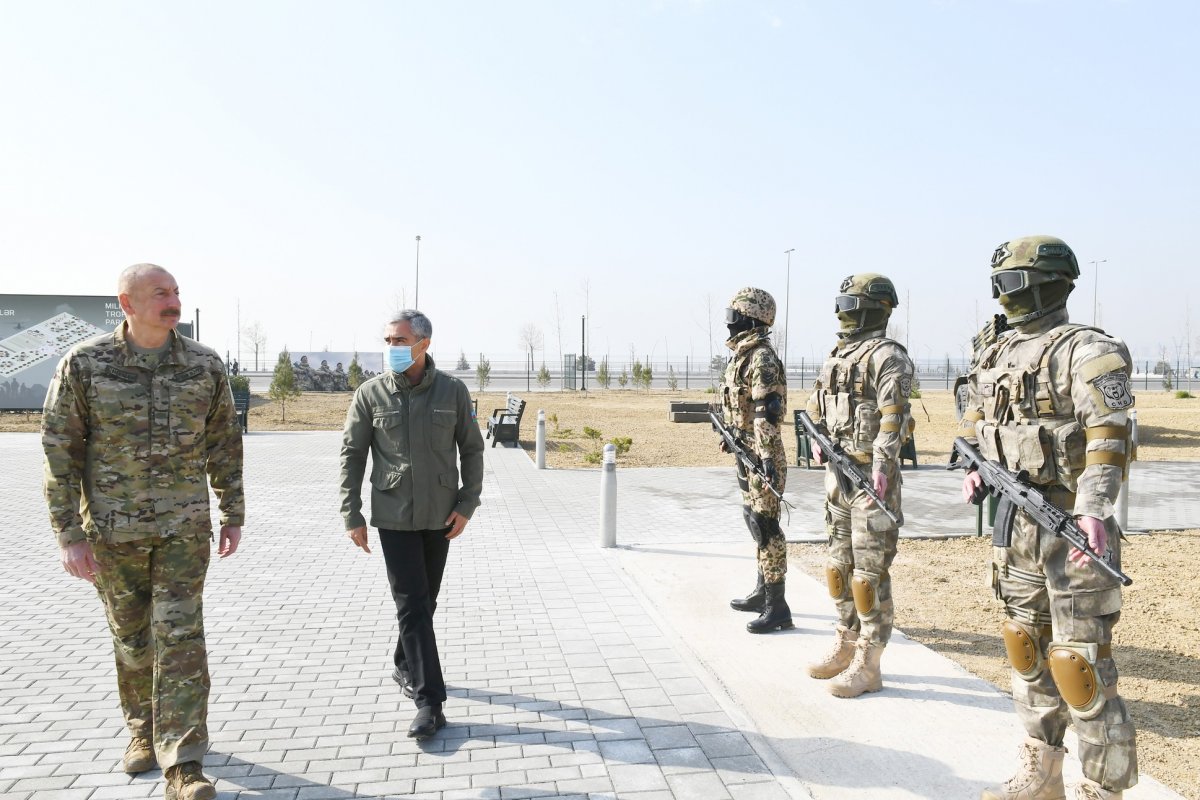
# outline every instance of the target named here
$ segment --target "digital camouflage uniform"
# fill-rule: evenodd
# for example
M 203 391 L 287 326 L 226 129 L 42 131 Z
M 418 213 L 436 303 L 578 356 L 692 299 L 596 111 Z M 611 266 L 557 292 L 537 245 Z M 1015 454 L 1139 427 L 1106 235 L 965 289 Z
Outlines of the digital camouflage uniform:
M 45 491 L 52 524 L 60 547 L 88 540 L 100 569 L 96 583 L 112 632 L 121 705 L 131 736 L 152 738 L 160 767 L 201 760 L 208 749 L 206 715 L 209 684 L 202 615 L 203 589 L 212 533 L 206 476 L 219 500 L 222 525 L 240 526 L 243 521 L 242 444 L 232 398 L 222 362 L 212 350 L 172 332 L 166 353 L 135 353 L 127 340 L 127 322 L 113 332 L 77 345 L 60 362 L 46 399 L 44 411 Z
M 1133 367 L 1125 344 L 1095 328 L 1069 324 L 1065 308 L 1006 334 L 983 352 L 969 378 L 969 402 L 962 422 L 983 455 L 1013 470 L 1024 470 L 1058 507 L 1104 521 L 1113 565 L 1120 565 L 1120 534 L 1112 509 L 1121 485 L 1128 454 L 1128 410 L 1134 403 L 1129 382 Z M 1019 513 L 1015 521 L 1011 547 L 994 549 L 993 586 L 1011 622 L 1006 624 L 1005 639 L 1013 663 L 1012 688 L 1017 712 L 1030 737 L 1060 747 L 1068 724 L 1076 727 L 1084 775 L 1109 790 L 1122 790 L 1137 783 L 1135 729 L 1117 689 L 1118 671 L 1111 652 L 1112 630 L 1119 618 L 1122 598 L 1119 582 L 1093 567 L 1067 561 L 1070 548 L 1066 541 Z M 1064 700 L 1047 665 L 1047 658 L 1063 658 L 1095 648 L 1089 657 L 1100 679 L 1095 708 L 1077 709 Z M 1048 651 L 1061 643 L 1067 645 L 1054 657 Z
M 773 485 L 782 495 L 785 488 L 787 463 L 779 423 L 786 415 L 787 389 L 783 366 L 770 341 L 767 327 L 755 327 L 730 339 L 727 343 L 733 353 L 723 376 L 722 395 L 726 423 L 736 429 L 755 454 L 763 460 L 770 459 L 778 476 Z M 766 488 L 758 475 L 747 476 L 747 469 L 738 461 L 738 482 L 742 492 L 744 517 L 758 548 L 756 558 L 765 584 L 778 584 L 784 580 L 787 570 L 786 539 L 779 527 L 780 499 Z M 773 422 L 764 414 L 761 405 L 773 393 L 781 399 Z
M 910 433 L 911 416 L 909 400 L 915 368 L 902 345 L 885 337 L 883 328 L 859 333 L 841 340 L 824 364 L 807 404 L 808 415 L 867 472 L 880 472 L 887 476 L 886 505 L 902 519 L 901 498 L 900 448 Z M 829 587 L 841 625 L 873 643 L 886 646 L 891 636 L 894 612 L 889 569 L 897 551 L 898 526 L 857 486 L 849 498 L 840 491 L 834 466 L 828 464 L 825 478 L 827 531 L 829 535 L 827 574 Z

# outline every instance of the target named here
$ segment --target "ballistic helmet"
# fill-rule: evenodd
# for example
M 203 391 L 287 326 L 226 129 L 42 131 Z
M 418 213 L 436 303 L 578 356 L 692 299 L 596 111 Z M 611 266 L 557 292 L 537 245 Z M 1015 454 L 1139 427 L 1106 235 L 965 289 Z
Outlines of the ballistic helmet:
M 764 290 L 751 287 L 739 289 L 732 298 L 726 312 L 726 324 L 737 323 L 737 315 L 754 320 L 769 327 L 774 324 L 776 312 L 776 303 L 771 294 Z
M 1067 299 L 1080 272 L 1075 254 L 1063 240 L 1050 236 L 1041 235 L 1018 238 L 1002 244 L 994 251 L 991 262 L 992 296 L 998 299 L 1008 314 L 1010 324 L 1019 325 L 1033 321 L 1065 306 Z

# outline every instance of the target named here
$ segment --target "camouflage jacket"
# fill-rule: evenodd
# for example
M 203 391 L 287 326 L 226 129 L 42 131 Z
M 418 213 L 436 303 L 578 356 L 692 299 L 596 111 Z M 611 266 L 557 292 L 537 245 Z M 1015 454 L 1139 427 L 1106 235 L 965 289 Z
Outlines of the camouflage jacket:
M 361 492 L 368 452 L 371 456 L 371 523 L 374 527 L 395 530 L 442 530 L 452 510 L 469 519 L 480 504 L 483 476 L 483 439 L 473 414 L 470 393 L 462 381 L 438 370 L 429 356 L 423 380 L 414 387 L 404 375 L 388 371 L 359 385 L 346 415 L 341 453 L 341 510 L 347 531 L 367 524 L 362 514 Z
M 807 409 L 812 419 L 860 463 L 872 463 L 874 469 L 882 470 L 885 465 L 897 466 L 902 443 L 908 439 L 912 428 L 911 408 L 909 402 L 914 374 L 914 367 L 904 347 L 893 340 L 886 338 L 883 330 L 863 332 L 840 341 L 824 364 L 807 403 Z
M 760 458 L 773 460 L 774 467 L 781 473 L 786 471 L 787 461 L 782 440 L 781 428 L 787 412 L 787 388 L 783 365 L 770 342 L 767 328 L 759 327 L 737 335 L 727 342 L 733 353 L 724 373 L 721 391 L 726 423 L 739 430 Z M 776 398 L 775 407 L 768 409 L 765 404 Z
M 983 455 L 1013 470 L 1027 470 L 1034 484 L 1059 487 L 1076 494 L 1073 513 L 1105 519 L 1113 514 L 1113 504 L 1120 488 L 1129 453 L 1128 410 L 1135 402 L 1129 385 L 1133 367 L 1125 344 L 1095 328 L 1069 324 L 1065 308 L 1018 330 L 1008 332 L 982 352 L 968 379 L 968 402 L 962 421 L 965 436 L 975 442 Z
M 60 361 L 46 398 L 43 417 L 44 490 L 54 531 L 61 547 L 95 537 L 114 543 L 159 536 L 212 532 L 206 474 L 219 500 L 222 525 L 242 525 L 244 514 L 242 438 L 223 364 L 213 350 L 173 332 L 166 354 L 138 354 L 127 344 L 127 321 L 113 332 L 76 345 Z

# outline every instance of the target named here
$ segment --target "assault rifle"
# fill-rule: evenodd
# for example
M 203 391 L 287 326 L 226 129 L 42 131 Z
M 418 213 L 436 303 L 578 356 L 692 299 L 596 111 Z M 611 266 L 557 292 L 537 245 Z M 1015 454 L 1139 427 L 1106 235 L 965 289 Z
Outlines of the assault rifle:
M 772 484 L 772 479 L 768 474 L 762 459 L 757 456 L 743 441 L 736 431 L 726 426 L 722 415 L 710 407 L 709 414 L 713 429 L 720 433 L 728 450 L 741 462 L 749 473 L 758 476 L 766 488 L 786 505 L 782 494 Z
M 993 530 L 993 546 L 1008 547 L 1011 543 L 1013 526 L 1017 509 L 1022 510 L 1035 522 L 1062 537 L 1073 547 L 1087 555 L 1097 568 L 1127 586 L 1132 583 L 1132 579 L 1114 566 L 1103 556 L 1091 549 L 1086 532 L 1081 529 L 1071 514 L 1053 505 L 1040 490 L 1031 483 L 1026 471 L 1013 473 L 997 463 L 988 460 L 973 446 L 962 437 L 955 438 L 948 469 L 975 469 L 981 477 L 984 490 L 971 500 L 978 505 L 989 491 L 1000 498 Z
M 848 455 L 841 446 L 820 432 L 806 411 L 799 411 L 796 416 L 805 429 L 809 437 L 819 446 L 826 461 L 834 466 L 834 473 L 843 496 L 848 497 L 852 494 L 854 487 L 861 489 L 896 525 L 900 524 L 899 516 L 888 508 L 882 497 L 875 490 L 872 479 L 862 472 L 857 462 Z

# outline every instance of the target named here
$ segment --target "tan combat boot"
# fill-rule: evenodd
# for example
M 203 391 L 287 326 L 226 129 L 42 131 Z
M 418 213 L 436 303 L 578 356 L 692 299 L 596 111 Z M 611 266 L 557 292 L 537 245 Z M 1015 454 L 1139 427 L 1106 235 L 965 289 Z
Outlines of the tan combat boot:
M 1062 747 L 1055 747 L 1036 739 L 1026 738 L 1019 750 L 1020 765 L 1016 774 L 999 787 L 986 789 L 982 792 L 981 800 L 1064 800 L 1065 793 L 1062 775 L 1063 759 L 1067 751 Z
M 838 624 L 835 634 L 835 641 L 831 649 L 819 660 L 810 663 L 807 668 L 808 674 L 814 679 L 829 679 L 844 671 L 851 664 L 855 651 L 855 643 L 858 638 L 858 632 Z
M 167 768 L 164 773 L 166 779 L 165 800 L 214 800 L 216 796 L 216 791 L 213 785 L 203 774 L 199 762 L 189 761 Z
M 864 693 L 879 691 L 882 687 L 882 678 L 880 670 L 880 659 L 884 648 L 881 644 L 871 642 L 860 636 L 855 643 L 855 650 L 851 663 L 846 669 L 831 680 L 829 690 L 832 695 L 843 698 L 854 698 Z
M 129 774 L 136 774 L 154 769 L 157 765 L 156 757 L 151 740 L 147 737 L 133 736 L 130 741 L 122 760 L 123 771 Z
M 1122 800 L 1123 796 L 1123 791 L 1110 791 L 1105 789 L 1095 782 L 1085 778 L 1080 783 L 1073 786 L 1071 796 L 1072 800 Z

